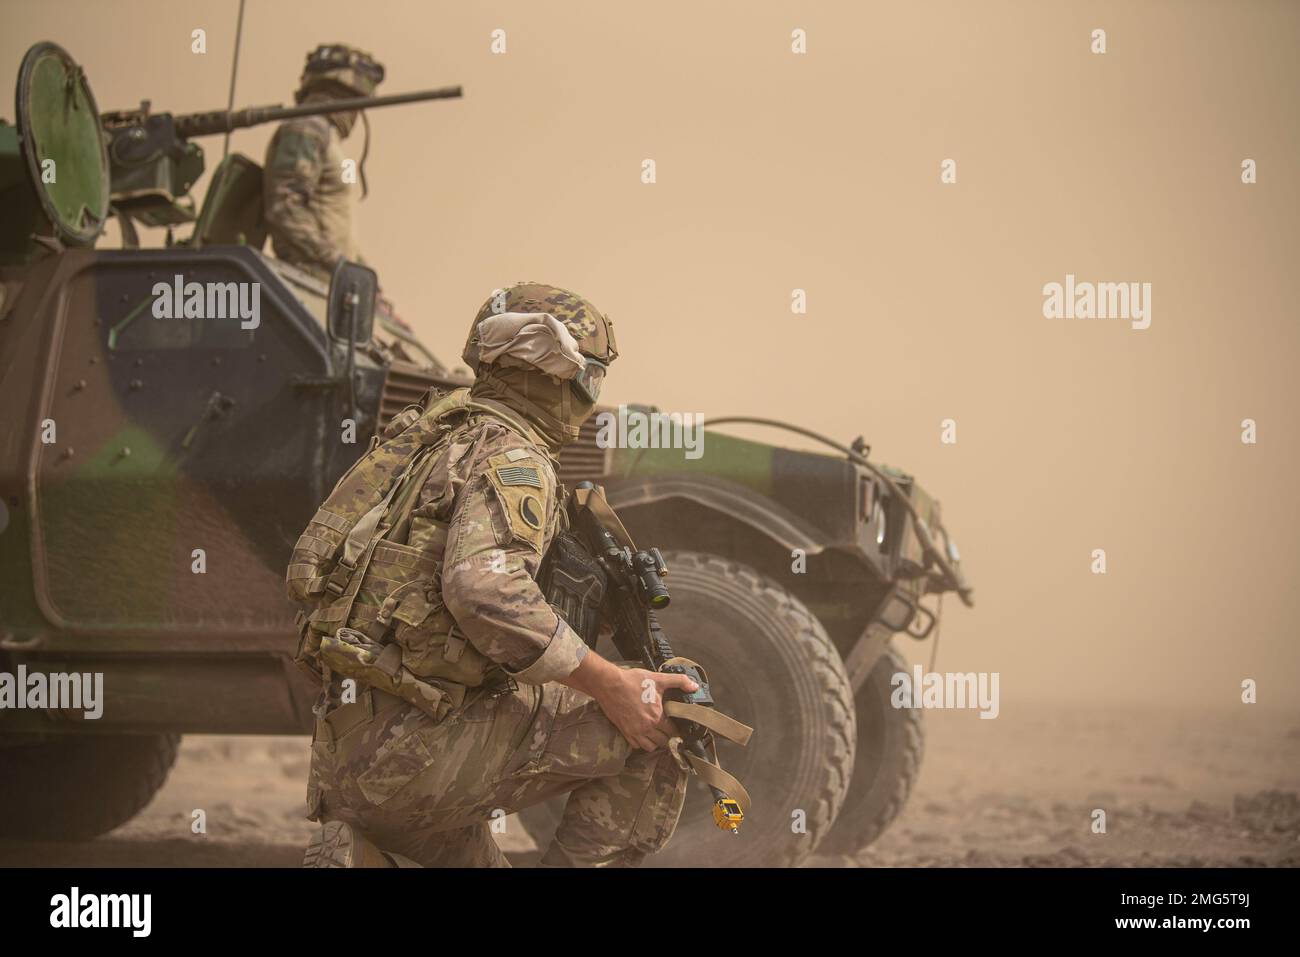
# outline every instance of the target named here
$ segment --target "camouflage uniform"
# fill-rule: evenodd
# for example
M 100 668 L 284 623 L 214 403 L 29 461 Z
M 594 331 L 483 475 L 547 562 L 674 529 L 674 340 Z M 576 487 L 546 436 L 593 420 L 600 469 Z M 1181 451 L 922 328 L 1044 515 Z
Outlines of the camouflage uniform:
M 440 586 L 442 601 L 473 650 L 486 658 L 488 680 L 469 691 L 462 703 L 441 719 L 394 697 L 362 691 L 357 702 L 337 707 L 317 723 L 308 800 L 315 818 L 347 822 L 383 849 L 427 866 L 508 866 L 490 832 L 491 820 L 558 795 L 571 794 L 554 841 L 541 860 L 546 865 L 635 865 L 670 839 L 683 804 L 686 778 L 668 751 L 645 752 L 632 747 L 589 696 L 557 683 L 577 667 L 588 648 L 545 600 L 535 581 L 542 558 L 562 516 L 550 443 L 528 427 L 516 428 L 490 414 L 472 414 L 450 442 L 446 468 L 436 466 L 417 497 L 408 542 L 419 537 L 421 517 L 449 515 Z M 561 302 L 548 307 L 568 324 Z
M 327 278 L 339 258 L 360 259 L 351 236 L 351 188 L 343 179 L 343 155 L 340 149 L 340 127 L 346 137 L 353 121 L 344 114 L 293 118 L 280 125 L 269 144 L 264 165 L 263 197 L 266 222 L 275 256 Z M 298 102 L 370 96 L 384 77 L 384 67 L 364 52 L 343 44 L 323 44 L 308 54 L 296 98 Z
M 326 116 L 311 116 L 286 120 L 277 130 L 268 147 L 264 172 L 264 194 L 265 214 L 274 253 L 278 258 L 327 275 L 341 257 L 356 261 L 358 254 L 351 235 L 351 187 L 343 179 L 343 158 L 337 132 Z

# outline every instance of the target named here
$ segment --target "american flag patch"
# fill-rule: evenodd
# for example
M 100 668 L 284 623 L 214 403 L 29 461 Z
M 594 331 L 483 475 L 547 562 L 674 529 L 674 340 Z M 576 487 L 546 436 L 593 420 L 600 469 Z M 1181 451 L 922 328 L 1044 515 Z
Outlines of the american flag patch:
M 516 465 L 496 468 L 496 473 L 502 485 L 507 486 L 529 486 L 539 489 L 543 487 L 537 466 Z

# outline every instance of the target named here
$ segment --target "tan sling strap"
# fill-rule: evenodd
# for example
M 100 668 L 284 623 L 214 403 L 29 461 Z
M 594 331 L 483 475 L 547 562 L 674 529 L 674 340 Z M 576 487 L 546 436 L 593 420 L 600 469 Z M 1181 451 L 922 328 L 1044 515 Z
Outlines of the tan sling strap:
M 715 747 L 712 763 L 688 751 L 677 751 L 686 760 L 701 780 L 736 800 L 740 805 L 745 816 L 750 815 L 751 799 L 746 789 L 736 778 L 721 768 L 717 763 Z
M 579 508 L 588 508 L 612 534 L 619 544 L 634 551 L 636 548 L 629 534 L 616 513 L 608 503 L 601 488 L 578 488 L 573 491 L 574 499 Z
M 747 745 L 753 733 L 753 728 L 714 709 L 695 704 L 667 700 L 664 705 L 665 712 L 671 717 L 677 717 L 694 722 L 708 728 L 723 737 L 743 747 Z M 707 673 L 696 661 L 680 656 L 665 661 L 664 666 L 683 665 L 696 668 L 707 682 Z

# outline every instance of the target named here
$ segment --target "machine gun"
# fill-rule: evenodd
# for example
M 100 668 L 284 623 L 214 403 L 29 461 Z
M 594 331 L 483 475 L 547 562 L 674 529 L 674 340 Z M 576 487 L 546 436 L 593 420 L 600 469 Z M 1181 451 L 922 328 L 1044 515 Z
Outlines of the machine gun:
M 232 111 L 211 111 L 186 114 L 152 113 L 150 101 L 144 101 L 138 109 L 104 113 L 101 118 L 106 141 L 113 208 L 119 213 L 151 226 L 171 226 L 195 221 L 196 215 L 188 193 L 205 169 L 203 149 L 188 140 L 297 117 L 355 111 L 432 100 L 462 97 L 462 88 L 457 86 L 384 96 L 347 98 L 294 106 L 273 105 Z
M 603 495 L 603 491 L 591 482 L 578 483 L 570 502 L 570 529 L 600 566 L 606 576 L 605 605 L 612 619 L 614 643 L 622 658 L 639 661 L 650 671 L 686 675 L 698 685 L 694 693 L 676 689 L 665 692 L 664 710 L 681 731 L 681 752 L 674 751 L 683 765 L 692 770 L 707 784 L 714 799 L 713 818 L 718 827 L 735 835 L 751 803 L 742 784 L 718 766 L 714 733 L 745 746 L 754 729 L 716 711 L 706 674 L 696 662 L 677 656 L 658 620 L 656 611 L 669 606 L 670 596 L 664 580 L 669 571 L 658 549 L 638 550 Z
M 168 227 L 194 222 L 197 228 L 185 242 L 191 246 L 245 244 L 260 248 L 266 236 L 262 205 L 262 168 L 237 152 L 225 156 L 210 181 L 201 216 L 188 193 L 204 172 L 204 152 L 192 139 L 297 117 L 346 112 L 463 96 L 459 86 L 382 96 L 355 97 L 302 104 L 186 114 L 154 113 L 148 100 L 137 109 L 100 114 L 83 69 L 57 44 L 39 41 L 28 50 L 19 69 L 15 125 L 0 120 L 0 194 L 6 198 L 5 215 L 0 218 L 0 263 L 21 263 L 66 247 L 91 248 L 103 233 L 110 212 L 118 217 L 127 249 L 139 245 L 134 224 Z

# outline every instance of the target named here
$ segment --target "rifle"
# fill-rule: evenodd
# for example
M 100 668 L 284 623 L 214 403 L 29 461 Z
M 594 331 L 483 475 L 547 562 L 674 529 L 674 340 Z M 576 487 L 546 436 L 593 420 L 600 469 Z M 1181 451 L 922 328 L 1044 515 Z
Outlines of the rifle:
M 746 746 L 753 729 L 717 711 L 705 672 L 696 662 L 676 656 L 656 614 L 669 605 L 671 598 L 664 579 L 669 573 L 660 549 L 638 550 L 599 488 L 589 481 L 578 484 L 569 504 L 571 532 L 583 543 L 607 576 L 606 608 L 612 618 L 614 644 L 623 659 L 639 661 L 648 671 L 686 675 L 698 685 L 694 693 L 672 688 L 664 694 L 664 710 L 681 732 L 681 751 L 673 750 L 684 770 L 692 770 L 706 783 L 714 799 L 713 818 L 718 827 L 736 835 L 751 802 L 743 786 L 717 764 L 714 733 Z

